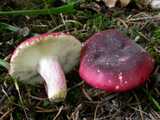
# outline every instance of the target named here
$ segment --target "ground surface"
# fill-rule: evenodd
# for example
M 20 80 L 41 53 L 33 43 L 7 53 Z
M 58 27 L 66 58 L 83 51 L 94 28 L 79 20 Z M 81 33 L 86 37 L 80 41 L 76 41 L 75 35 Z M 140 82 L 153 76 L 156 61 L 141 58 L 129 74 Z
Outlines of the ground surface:
M 68 94 L 66 100 L 61 103 L 51 103 L 47 100 L 43 85 L 35 86 L 27 85 L 18 82 L 18 88 L 15 80 L 14 80 L 9 76 L 7 71 L 4 67 L 0 66 L 0 120 L 160 120 L 160 89 L 160 69 L 159 71 L 160 57 L 160 19 L 158 16 L 159 11 L 154 11 L 147 7 L 141 6 L 139 3 L 133 2 L 123 9 L 118 5 L 116 8 L 108 9 L 103 2 L 95 2 L 91 0 L 86 0 L 77 5 L 74 12 L 64 13 L 53 15 L 34 15 L 29 16 L 27 15 L 9 16 L 5 15 L 0 17 L 0 58 L 9 61 L 11 54 L 17 45 L 25 39 L 33 35 L 33 33 L 42 33 L 54 31 L 59 31 L 68 32 L 76 37 L 83 42 L 90 36 L 96 32 L 112 28 L 117 28 L 133 40 L 142 46 L 155 58 L 156 64 L 153 74 L 145 85 L 127 93 L 113 94 L 107 93 L 103 91 L 95 89 L 82 82 L 78 75 L 78 65 L 71 73 L 67 74 Z M 0 3 L 0 10 L 32 9 L 48 8 L 54 7 L 63 6 L 63 3 L 57 2 L 52 3 L 51 0 L 40 0 L 2 0 Z M 18 30 L 12 29 L 12 27 L 21 28 Z M 11 26 L 6 26 L 2 22 Z

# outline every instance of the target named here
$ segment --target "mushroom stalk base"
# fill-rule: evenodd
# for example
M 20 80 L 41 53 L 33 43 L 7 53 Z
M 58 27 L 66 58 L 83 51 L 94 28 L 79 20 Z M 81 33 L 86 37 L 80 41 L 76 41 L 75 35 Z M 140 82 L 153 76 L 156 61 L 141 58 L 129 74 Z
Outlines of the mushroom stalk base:
M 45 86 L 47 94 L 48 94 L 48 98 L 52 101 L 52 100 L 56 101 L 60 101 L 64 100 L 65 97 L 67 92 L 67 88 L 65 76 L 63 70 L 60 65 L 57 59 L 53 58 L 44 58 L 40 60 L 38 70 L 39 74 L 41 75 L 44 80 L 46 84 Z

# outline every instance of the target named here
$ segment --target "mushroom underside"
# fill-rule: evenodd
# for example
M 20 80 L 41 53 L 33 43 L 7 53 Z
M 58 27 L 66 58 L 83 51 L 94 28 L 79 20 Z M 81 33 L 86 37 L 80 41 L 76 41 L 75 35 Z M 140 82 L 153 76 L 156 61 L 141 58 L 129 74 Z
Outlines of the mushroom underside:
M 33 37 L 25 41 L 18 46 L 14 52 L 11 58 L 9 74 L 17 79 L 22 82 L 34 85 L 38 83 L 40 84 L 45 82 L 45 86 L 48 97 L 51 100 L 58 101 L 62 99 L 66 96 L 67 88 L 65 76 L 65 73 L 69 72 L 74 66 L 78 63 L 80 54 L 81 47 L 81 43 L 75 38 L 73 36 L 62 33 L 46 33 L 48 34 L 44 34 L 37 36 Z

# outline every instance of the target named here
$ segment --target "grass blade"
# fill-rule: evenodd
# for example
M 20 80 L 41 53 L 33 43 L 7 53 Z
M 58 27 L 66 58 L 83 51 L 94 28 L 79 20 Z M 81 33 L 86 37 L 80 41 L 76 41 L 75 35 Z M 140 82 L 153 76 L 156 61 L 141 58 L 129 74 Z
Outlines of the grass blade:
M 153 105 L 154 103 L 154 105 L 159 112 L 160 110 L 160 105 L 158 101 L 156 101 L 156 100 L 146 89 L 142 88 L 143 91 L 147 96 L 150 102 L 152 102 Z
M 0 29 L 4 30 L 8 30 L 13 32 L 17 32 L 21 29 L 23 28 L 16 27 L 2 22 L 0 22 Z M 31 35 L 34 36 L 38 35 L 39 34 L 30 32 Z
M 9 63 L 1 59 L 0 60 L 0 66 L 5 67 L 7 69 L 9 69 Z
M 0 29 L 4 29 L 9 30 L 15 32 L 17 32 L 20 28 L 14 26 L 4 23 L 0 22 Z
M 56 8 L 49 8 L 34 10 L 22 10 L 8 11 L 0 11 L 0 15 L 3 16 L 10 15 L 14 16 L 21 15 L 41 15 L 52 14 L 67 13 L 73 13 L 75 10 L 74 6 L 75 8 L 75 3 L 69 3 L 71 4 L 64 5 L 60 7 Z

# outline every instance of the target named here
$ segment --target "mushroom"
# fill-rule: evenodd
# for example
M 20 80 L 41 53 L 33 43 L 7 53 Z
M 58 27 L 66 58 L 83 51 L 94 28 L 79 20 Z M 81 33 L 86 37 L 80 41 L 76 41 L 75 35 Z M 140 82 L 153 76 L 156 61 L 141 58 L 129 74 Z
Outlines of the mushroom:
M 68 72 L 78 63 L 80 54 L 81 47 L 81 43 L 74 37 L 68 34 L 67 34 L 59 32 L 55 33 L 47 33 L 29 38 L 20 44 L 13 53 L 13 54 L 10 61 L 10 65 L 9 74 L 15 78 L 23 82 L 34 85 L 38 83 L 42 84 L 44 80 L 45 86 L 48 97 L 50 100 L 59 101 L 64 100 L 65 97 L 67 92 L 67 88 L 65 74 L 63 74 Z
M 144 83 L 148 78 L 154 68 L 154 59 L 140 46 L 139 45 L 122 34 L 115 29 L 110 29 L 108 30 L 96 33 L 87 40 L 82 48 L 81 55 L 79 73 L 82 79 L 92 86 L 96 88 L 102 89 L 107 91 L 110 92 L 122 92 L 130 90 Z
M 156 9 L 160 9 L 160 0 L 154 0 L 150 1 L 151 8 Z

